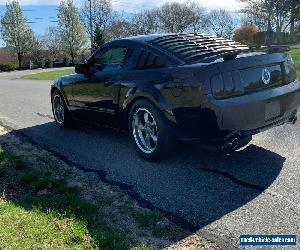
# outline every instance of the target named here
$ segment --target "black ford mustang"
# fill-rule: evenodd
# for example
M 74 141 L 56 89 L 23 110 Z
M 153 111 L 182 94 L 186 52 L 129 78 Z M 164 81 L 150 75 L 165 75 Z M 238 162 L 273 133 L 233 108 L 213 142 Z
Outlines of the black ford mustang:
M 233 41 L 202 34 L 165 34 L 133 37 L 110 42 L 99 48 L 85 64 L 77 65 L 75 74 L 60 78 L 53 83 L 51 93 L 53 111 L 56 123 L 61 127 L 69 125 L 73 116 L 100 123 L 109 123 L 122 128 L 128 128 L 136 148 L 140 155 L 146 159 L 151 160 L 162 158 L 173 149 L 175 140 L 195 140 L 204 145 L 219 145 L 227 149 L 237 149 L 246 145 L 251 140 L 252 135 L 269 128 L 289 122 L 295 123 L 297 119 L 297 109 L 300 104 L 300 83 L 297 79 L 294 64 L 285 47 L 270 47 L 255 51 Z

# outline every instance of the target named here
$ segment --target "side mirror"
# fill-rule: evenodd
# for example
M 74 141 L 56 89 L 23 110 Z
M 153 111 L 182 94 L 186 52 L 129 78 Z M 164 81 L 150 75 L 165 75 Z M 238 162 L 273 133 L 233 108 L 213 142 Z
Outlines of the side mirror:
M 75 66 L 75 72 L 78 74 L 82 74 L 87 75 L 88 73 L 88 64 L 86 64 L 82 63 L 84 64 L 79 64 Z

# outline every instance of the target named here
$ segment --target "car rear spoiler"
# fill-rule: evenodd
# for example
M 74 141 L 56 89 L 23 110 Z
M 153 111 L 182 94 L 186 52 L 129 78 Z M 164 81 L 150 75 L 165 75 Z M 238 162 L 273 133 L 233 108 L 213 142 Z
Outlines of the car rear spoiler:
M 268 46 L 250 46 L 250 50 L 252 51 L 256 51 L 257 53 L 257 51 L 273 53 L 287 52 L 290 51 L 290 47 L 287 45 L 272 45 Z
M 231 50 L 223 52 L 218 55 L 209 57 L 201 61 L 203 62 L 207 62 L 218 59 L 218 58 L 222 58 L 225 60 L 230 60 L 235 59 L 238 55 L 242 53 L 253 52 L 258 52 L 277 53 L 281 53 L 290 51 L 290 47 L 287 45 L 272 45 L 268 46 L 252 46 L 246 47 L 242 50 L 238 51 L 234 50 L 230 51 Z

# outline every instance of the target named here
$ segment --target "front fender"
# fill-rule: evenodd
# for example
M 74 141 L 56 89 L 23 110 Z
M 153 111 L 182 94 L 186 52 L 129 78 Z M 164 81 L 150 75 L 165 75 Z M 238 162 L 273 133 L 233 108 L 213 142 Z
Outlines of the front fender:
M 66 94 L 64 90 L 63 84 L 60 81 L 56 81 L 52 83 L 51 88 L 51 102 L 52 100 L 52 95 L 55 90 L 58 90 L 63 97 L 66 103 L 68 104 L 68 100 Z

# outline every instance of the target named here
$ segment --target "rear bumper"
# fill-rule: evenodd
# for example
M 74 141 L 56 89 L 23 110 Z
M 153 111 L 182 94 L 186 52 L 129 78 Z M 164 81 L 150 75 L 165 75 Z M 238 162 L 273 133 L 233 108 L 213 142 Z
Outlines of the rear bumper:
M 235 97 L 222 100 L 217 100 L 210 94 L 203 97 L 205 105 L 201 107 L 192 109 L 184 108 L 181 116 L 175 116 L 177 121 L 176 126 L 172 126 L 175 135 L 178 139 L 186 141 L 196 141 L 200 144 L 207 145 L 226 145 L 231 143 L 236 138 L 241 142 L 240 145 L 248 143 L 252 135 L 289 122 L 292 123 L 296 121 L 297 110 L 300 105 L 300 82 L 298 80 L 287 85 L 271 89 L 238 97 Z M 266 108 L 267 104 L 276 102 L 280 108 L 279 115 L 270 119 L 266 120 Z
M 222 131 L 241 131 L 245 134 L 249 133 L 253 134 L 277 125 L 280 125 L 287 122 L 295 116 L 298 108 L 300 105 L 300 82 L 298 80 L 287 85 L 251 94 L 222 100 L 217 100 L 210 96 L 209 97 L 210 108 L 215 112 L 219 129 Z M 269 103 L 277 103 L 280 108 L 280 112 L 278 116 L 266 120 L 266 108 Z
M 266 126 L 251 130 L 239 131 L 234 131 L 228 134 L 223 138 L 221 144 L 220 142 L 221 149 L 230 150 L 235 150 L 245 146 L 252 140 L 252 136 L 261 132 L 265 131 L 274 127 L 282 125 L 286 123 L 288 123 L 295 124 L 297 120 L 297 110 L 290 115 L 290 116 L 274 121 L 274 122 L 267 125 Z

